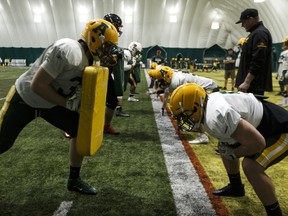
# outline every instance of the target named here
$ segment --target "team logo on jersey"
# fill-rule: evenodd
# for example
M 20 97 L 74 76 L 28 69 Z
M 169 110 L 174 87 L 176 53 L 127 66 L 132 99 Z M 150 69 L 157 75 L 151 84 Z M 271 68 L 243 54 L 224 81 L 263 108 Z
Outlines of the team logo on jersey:
M 266 48 L 267 47 L 265 43 L 261 41 L 261 42 L 258 43 L 257 47 L 260 48 Z

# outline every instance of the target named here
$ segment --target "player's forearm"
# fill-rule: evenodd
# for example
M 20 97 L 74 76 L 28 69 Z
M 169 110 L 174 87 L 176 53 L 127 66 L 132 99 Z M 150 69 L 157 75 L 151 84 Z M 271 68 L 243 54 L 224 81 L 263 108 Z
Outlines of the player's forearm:
M 54 104 L 64 107 L 66 106 L 66 99 L 57 93 L 51 86 L 39 83 L 34 83 L 36 84 L 32 85 L 32 89 L 33 91 L 44 99 Z
M 254 79 L 254 75 L 253 74 L 249 72 L 246 77 L 244 81 L 244 83 L 248 84 L 250 86 L 251 83 Z

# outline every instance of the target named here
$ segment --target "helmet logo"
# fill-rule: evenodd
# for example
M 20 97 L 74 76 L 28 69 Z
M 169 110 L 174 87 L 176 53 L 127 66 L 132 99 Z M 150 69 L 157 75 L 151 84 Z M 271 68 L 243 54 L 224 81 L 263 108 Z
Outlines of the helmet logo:
M 98 34 L 100 39 L 102 42 L 103 44 L 105 37 L 105 35 L 104 37 L 106 29 L 110 27 L 103 22 L 101 22 L 101 24 L 95 28 L 91 30 L 95 33 Z

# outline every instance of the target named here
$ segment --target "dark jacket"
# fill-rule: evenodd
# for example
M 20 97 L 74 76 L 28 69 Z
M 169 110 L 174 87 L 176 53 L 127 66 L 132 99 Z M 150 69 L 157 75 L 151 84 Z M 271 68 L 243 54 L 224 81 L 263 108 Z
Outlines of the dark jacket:
M 258 94 L 264 93 L 264 91 L 273 91 L 272 82 L 272 38 L 270 33 L 268 29 L 263 25 L 262 21 L 260 21 L 248 31 L 250 32 L 243 45 L 239 68 L 236 79 L 236 87 L 243 83 L 246 77 L 249 72 L 255 76 L 247 92 Z

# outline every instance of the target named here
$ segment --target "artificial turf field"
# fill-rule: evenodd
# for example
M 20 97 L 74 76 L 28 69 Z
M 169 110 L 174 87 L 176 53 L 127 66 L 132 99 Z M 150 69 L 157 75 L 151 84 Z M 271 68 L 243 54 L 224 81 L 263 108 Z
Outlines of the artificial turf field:
M 125 94 L 123 107 L 126 112 L 130 114 L 129 118 L 114 117 L 112 124 L 120 133 L 119 137 L 105 134 L 101 148 L 94 156 L 85 158 L 81 174 L 83 179 L 97 188 L 98 192 L 97 196 L 85 196 L 65 190 L 69 170 L 68 159 L 68 151 L 69 139 L 64 138 L 63 133 L 45 122 L 40 118 L 34 121 L 23 130 L 12 148 L 0 157 L 0 215 L 60 215 L 59 208 L 60 204 L 66 205 L 67 215 L 81 215 L 85 216 L 100 215 L 177 215 L 172 191 L 159 136 L 152 107 L 151 98 L 146 94 L 147 84 L 143 70 L 141 83 L 137 87 L 139 102 L 135 103 L 127 102 Z M 220 159 L 215 153 L 216 141 L 210 136 L 211 141 L 209 144 L 189 145 L 190 150 L 194 153 L 214 188 L 219 188 L 227 183 L 227 178 Z M 230 215 L 265 215 L 262 205 L 243 175 L 246 192 L 246 196 L 241 198 L 221 198 Z M 267 173 L 274 181 L 284 215 L 288 215 L 287 186 L 287 158 L 269 169 Z M 20 74 L 28 68 L 0 67 L 0 98 L 5 97 L 10 86 Z M 224 78 L 224 72 L 199 72 L 194 73 L 203 76 L 213 78 L 219 86 L 223 86 Z M 281 97 L 275 95 L 279 90 L 277 80 L 273 79 L 275 92 L 267 93 L 270 101 L 280 103 Z M 195 133 L 185 133 L 180 138 L 189 140 L 195 137 Z M 62 215 L 66 215 L 64 210 Z

